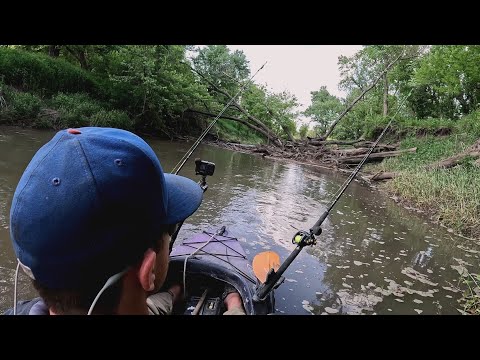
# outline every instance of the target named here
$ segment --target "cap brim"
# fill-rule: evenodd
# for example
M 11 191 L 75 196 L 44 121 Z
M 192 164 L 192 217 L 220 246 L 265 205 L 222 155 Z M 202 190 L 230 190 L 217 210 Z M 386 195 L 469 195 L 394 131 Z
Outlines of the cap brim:
M 203 197 L 203 191 L 199 184 L 188 178 L 172 174 L 164 174 L 167 186 L 168 198 L 167 215 L 161 222 L 165 224 L 175 224 L 184 220 L 195 212 L 200 205 Z

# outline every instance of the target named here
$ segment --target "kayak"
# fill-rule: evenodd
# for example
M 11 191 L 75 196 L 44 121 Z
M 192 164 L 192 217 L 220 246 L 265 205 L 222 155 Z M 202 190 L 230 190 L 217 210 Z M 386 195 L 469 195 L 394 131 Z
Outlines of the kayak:
M 246 314 L 251 315 L 262 315 L 273 314 L 275 308 L 274 291 L 270 292 L 264 299 L 255 298 L 255 294 L 260 282 L 257 278 L 243 248 L 237 238 L 229 236 L 227 230 L 223 226 L 218 232 L 205 231 L 183 241 L 172 249 L 167 282 L 180 281 L 184 286 L 185 296 L 183 302 L 174 306 L 173 314 L 196 315 L 219 315 L 226 311 L 222 297 L 228 287 L 233 286 L 241 296 Z

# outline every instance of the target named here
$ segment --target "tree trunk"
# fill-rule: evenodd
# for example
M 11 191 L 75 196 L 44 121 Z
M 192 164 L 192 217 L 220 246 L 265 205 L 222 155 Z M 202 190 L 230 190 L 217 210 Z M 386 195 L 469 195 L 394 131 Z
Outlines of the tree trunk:
M 427 166 L 427 170 L 441 169 L 445 169 L 454 167 L 461 163 L 466 157 L 469 157 L 476 158 L 480 157 L 480 152 L 476 151 L 471 151 L 473 152 L 468 152 L 459 154 Z
M 353 140 L 328 140 L 320 141 L 311 139 L 307 143 L 308 145 L 317 146 L 340 145 L 351 145 L 356 148 L 365 148 L 365 147 L 369 148 L 373 146 L 374 142 L 364 141 L 363 139 Z M 393 150 L 397 149 L 398 145 L 399 144 L 378 144 L 374 149 Z
M 86 50 L 84 49 L 73 49 L 68 46 L 66 48 L 79 62 L 82 69 L 89 70 L 89 65 L 87 61 L 86 54 Z
M 473 158 L 477 158 L 480 157 L 480 140 L 477 140 L 470 148 L 463 152 L 454 156 L 448 158 L 426 166 L 427 170 L 439 169 L 444 168 L 444 169 L 453 167 L 461 163 L 465 158 L 469 156 Z M 475 164 L 479 163 L 478 159 Z
M 347 107 L 331 125 L 329 129 L 326 134 L 321 138 L 323 139 L 327 139 L 331 134 L 338 123 L 353 107 L 360 99 L 362 99 L 365 94 L 373 88 L 375 87 L 375 86 L 383 76 L 384 74 L 386 75 L 390 68 L 402 57 L 403 53 L 400 54 L 400 55 L 389 64 L 387 66 L 380 75 L 376 78 L 374 82 L 369 86 Z
M 383 116 L 386 117 L 387 117 L 388 113 L 388 80 L 387 73 L 385 73 L 384 76 L 384 84 L 383 109 Z
M 291 142 L 295 142 L 295 140 L 292 135 L 290 131 L 285 127 L 282 124 L 281 126 L 282 128 L 287 135 L 289 139 Z
M 89 70 L 89 65 L 86 58 L 86 53 L 83 49 L 83 51 L 80 51 L 78 55 L 78 59 L 80 63 L 82 69 Z
M 370 149 L 371 148 L 362 147 L 358 147 L 360 148 L 348 149 L 330 150 L 330 152 L 338 156 L 352 156 L 364 154 L 365 155 Z M 380 144 L 374 148 L 372 153 L 378 153 L 384 151 L 391 151 L 396 149 L 389 146 L 384 146 Z
M 48 50 L 48 55 L 55 58 L 59 56 L 61 47 L 57 45 L 49 45 Z

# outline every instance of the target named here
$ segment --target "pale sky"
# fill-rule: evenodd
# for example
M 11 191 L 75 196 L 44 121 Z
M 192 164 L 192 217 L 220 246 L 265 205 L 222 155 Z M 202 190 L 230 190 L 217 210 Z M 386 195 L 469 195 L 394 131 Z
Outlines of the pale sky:
M 255 76 L 254 81 L 260 84 L 267 84 L 268 89 L 278 93 L 286 90 L 295 95 L 301 105 L 299 110 L 304 110 L 311 102 L 310 92 L 318 90 L 324 84 L 330 93 L 343 98 L 346 94 L 338 89 L 338 84 L 340 80 L 340 74 L 337 62 L 340 55 L 350 56 L 361 49 L 362 45 L 227 45 L 232 50 L 242 50 L 249 61 L 252 76 L 266 61 L 265 67 Z

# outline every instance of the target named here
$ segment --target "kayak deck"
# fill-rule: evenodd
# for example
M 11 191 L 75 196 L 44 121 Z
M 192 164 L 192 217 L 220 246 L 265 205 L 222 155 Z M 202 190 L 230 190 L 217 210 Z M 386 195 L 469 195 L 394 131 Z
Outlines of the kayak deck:
M 256 288 L 259 283 L 254 273 L 251 265 L 240 242 L 236 238 L 228 236 L 223 227 L 219 232 L 203 232 L 185 240 L 180 244 L 174 247 L 170 255 L 169 273 L 167 277 L 167 282 L 185 282 L 186 296 L 185 301 L 174 309 L 174 313 L 181 314 L 190 314 L 206 290 L 208 291 L 199 314 L 206 315 L 222 314 L 226 310 L 221 298 L 227 284 L 234 286 L 242 298 L 244 307 L 247 314 L 267 314 L 273 312 L 274 299 L 273 294 L 264 301 L 254 302 L 253 298 Z

